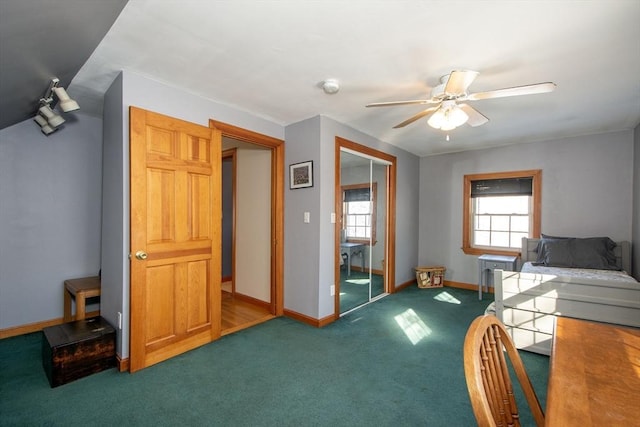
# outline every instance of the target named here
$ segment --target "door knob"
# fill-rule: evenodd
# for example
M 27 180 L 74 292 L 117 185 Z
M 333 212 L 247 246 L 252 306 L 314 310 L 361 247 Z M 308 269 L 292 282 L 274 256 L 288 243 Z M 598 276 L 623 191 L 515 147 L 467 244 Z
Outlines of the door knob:
M 147 253 L 143 251 L 137 251 L 135 255 L 138 260 L 146 260 L 147 258 Z

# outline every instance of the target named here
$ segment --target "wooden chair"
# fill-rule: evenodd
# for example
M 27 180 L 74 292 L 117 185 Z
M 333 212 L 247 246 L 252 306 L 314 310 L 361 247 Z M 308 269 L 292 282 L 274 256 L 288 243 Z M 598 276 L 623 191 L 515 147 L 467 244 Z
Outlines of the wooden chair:
M 545 421 L 543 412 L 519 354 L 504 326 L 494 315 L 484 315 L 475 319 L 470 326 L 465 337 L 464 348 L 464 367 L 467 386 L 475 417 L 479 427 L 492 426 L 521 426 L 507 362 L 505 355 L 505 350 L 521 386 L 530 407 L 537 426 L 543 426 Z

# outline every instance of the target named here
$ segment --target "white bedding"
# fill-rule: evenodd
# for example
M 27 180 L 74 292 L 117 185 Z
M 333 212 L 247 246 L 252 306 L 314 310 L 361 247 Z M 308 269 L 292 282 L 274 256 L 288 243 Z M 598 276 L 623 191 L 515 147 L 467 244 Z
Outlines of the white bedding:
M 540 266 L 535 266 L 530 262 L 525 262 L 522 267 L 521 272 L 538 274 L 553 275 L 563 277 L 568 277 L 594 279 L 621 282 L 627 282 L 638 283 L 635 279 L 623 271 L 609 270 L 583 269 Z

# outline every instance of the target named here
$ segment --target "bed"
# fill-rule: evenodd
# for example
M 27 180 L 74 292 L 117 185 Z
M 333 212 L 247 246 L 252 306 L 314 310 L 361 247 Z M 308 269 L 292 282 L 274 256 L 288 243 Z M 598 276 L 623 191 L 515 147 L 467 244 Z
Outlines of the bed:
M 564 316 L 630 326 L 640 327 L 640 283 L 626 273 L 631 271 L 631 244 L 627 242 L 613 242 L 608 239 L 606 254 L 594 261 L 590 257 L 587 263 L 580 249 L 572 253 L 566 250 L 578 245 L 595 243 L 581 240 L 558 242 L 561 238 L 536 239 L 522 238 L 522 266 L 520 272 L 494 270 L 495 298 L 495 314 L 504 323 L 518 348 L 546 355 L 550 354 L 554 324 L 557 316 Z

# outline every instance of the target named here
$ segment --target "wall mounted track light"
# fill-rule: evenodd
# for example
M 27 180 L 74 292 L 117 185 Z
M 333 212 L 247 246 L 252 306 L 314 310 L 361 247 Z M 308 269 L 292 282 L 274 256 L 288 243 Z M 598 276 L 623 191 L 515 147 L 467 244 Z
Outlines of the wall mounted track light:
M 66 91 L 63 87 L 54 87 L 53 90 L 60 102 L 59 105 L 64 112 L 68 112 L 77 110 L 80 108 L 77 102 L 69 97 Z
M 45 118 L 51 127 L 56 128 L 64 123 L 65 119 L 61 117 L 61 116 L 51 109 L 50 105 L 43 105 L 38 110 L 39 114 Z
M 35 122 L 41 127 L 41 131 L 46 135 L 53 133 L 56 129 L 50 126 L 45 118 L 39 114 L 37 114 L 34 118 Z
M 70 98 L 65 89 L 59 85 L 59 78 L 53 78 L 50 83 L 49 87 L 43 98 L 40 99 L 38 110 L 34 119 L 38 124 L 45 135 L 49 135 L 59 128 L 66 120 L 51 107 L 54 102 L 54 93 L 57 98 L 61 109 L 65 112 L 75 111 L 80 108 L 77 102 Z

